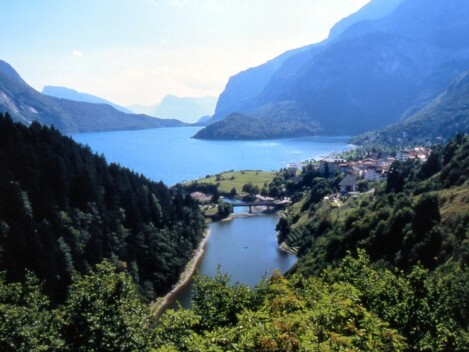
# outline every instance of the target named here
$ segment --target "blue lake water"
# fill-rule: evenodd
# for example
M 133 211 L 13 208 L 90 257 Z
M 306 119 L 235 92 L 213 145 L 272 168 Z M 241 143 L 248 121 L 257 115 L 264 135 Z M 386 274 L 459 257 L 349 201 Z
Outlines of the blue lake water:
M 237 170 L 277 170 L 293 162 L 319 158 L 332 152 L 348 149 L 347 137 L 328 137 L 320 136 L 292 139 L 253 141 L 213 141 L 199 140 L 191 138 L 201 127 L 180 127 L 143 130 L 73 134 L 72 138 L 79 142 L 90 146 L 93 151 L 103 154 L 109 162 L 116 162 L 148 177 L 156 181 L 162 181 L 170 185 L 186 180 L 190 180 L 232 169 Z
M 218 269 L 222 273 L 229 273 L 232 283 L 240 282 L 253 288 L 263 276 L 272 274 L 275 269 L 283 273 L 292 267 L 297 260 L 296 256 L 283 252 L 278 248 L 275 228 L 279 217 L 273 214 L 267 215 L 257 215 L 257 216 L 238 218 L 232 221 L 223 221 L 210 224 L 211 235 L 205 246 L 205 253 L 197 268 L 202 275 L 215 276 Z M 191 280 L 186 286 L 173 295 L 168 303 L 168 308 L 176 308 L 179 301 L 183 307 L 191 307 L 190 300 L 193 282 Z
M 228 170 L 277 170 L 292 163 L 319 158 L 330 153 L 348 149 L 352 146 L 347 144 L 348 137 L 315 137 L 292 139 L 253 141 L 205 141 L 190 138 L 201 128 L 193 127 L 130 131 L 72 134 L 73 139 L 88 146 L 94 151 L 105 156 L 108 162 L 116 162 L 156 181 L 162 181 L 170 185 L 186 180 L 190 180 Z M 232 221 L 214 223 L 210 225 L 211 235 L 206 244 L 204 255 L 197 268 L 201 274 L 213 276 L 219 267 L 222 273 L 230 273 L 233 282 L 238 281 L 253 287 L 261 277 L 277 269 L 285 273 L 296 261 L 296 257 L 282 252 L 277 245 L 275 226 L 278 220 L 277 215 L 259 215 L 254 217 L 238 218 Z M 170 307 L 174 307 L 177 300 L 185 307 L 190 306 L 191 282 L 172 298 Z M 238 213 L 248 209 L 237 208 Z

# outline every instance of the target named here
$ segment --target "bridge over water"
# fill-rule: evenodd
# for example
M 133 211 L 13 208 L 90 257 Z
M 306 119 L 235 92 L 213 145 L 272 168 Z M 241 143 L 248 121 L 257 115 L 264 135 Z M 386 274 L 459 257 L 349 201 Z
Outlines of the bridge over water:
M 234 207 L 249 207 L 249 213 L 252 213 L 252 207 L 261 206 L 266 206 L 268 210 L 272 208 L 284 208 L 290 204 L 291 202 L 290 200 L 274 201 L 266 200 L 264 201 L 245 202 L 241 203 L 232 203 L 233 208 Z

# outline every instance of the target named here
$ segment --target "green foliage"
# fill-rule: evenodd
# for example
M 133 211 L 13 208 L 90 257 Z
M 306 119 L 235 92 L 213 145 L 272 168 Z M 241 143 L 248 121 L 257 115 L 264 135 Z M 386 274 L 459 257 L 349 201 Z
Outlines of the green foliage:
M 169 350 L 186 351 L 305 351 L 332 351 L 349 350 L 372 351 L 401 351 L 406 345 L 405 340 L 396 330 L 391 328 L 375 314 L 367 310 L 361 302 L 361 292 L 351 285 L 338 283 L 331 285 L 318 278 L 305 278 L 296 276 L 288 280 L 276 273 L 269 279 L 260 283 L 254 290 L 243 288 L 240 293 L 239 283 L 231 287 L 228 283 L 229 277 L 219 274 L 213 279 L 204 278 L 197 284 L 202 286 L 207 298 L 216 301 L 211 304 L 204 300 L 204 309 L 196 308 L 192 311 L 181 309 L 165 313 L 161 319 L 158 328 L 160 352 L 171 346 Z M 209 318 L 210 327 L 206 324 Z M 234 319 L 227 318 L 235 315 Z
M 94 272 L 87 276 L 75 275 L 66 302 L 55 309 L 51 308 L 48 298 L 41 293 L 41 286 L 35 276 L 29 273 L 24 283 L 6 283 L 3 276 L 0 280 L 0 350 L 5 351 L 149 351 L 156 340 L 155 329 L 155 320 L 151 314 L 148 306 L 140 301 L 136 286 L 128 274 L 116 272 L 115 268 L 110 262 L 106 261 L 97 266 Z
M 317 134 L 320 130 L 317 122 L 309 118 L 290 102 L 279 104 L 272 110 L 266 111 L 267 115 L 263 116 L 263 111 L 257 111 L 256 116 L 253 117 L 235 113 L 230 115 L 222 120 L 214 123 L 197 132 L 193 138 L 215 140 L 223 140 L 227 139 L 232 140 L 269 139 L 309 136 Z
M 454 264 L 446 265 L 432 274 L 420 266 L 416 266 L 407 274 L 401 271 L 375 268 L 371 267 L 369 258 L 362 251 L 358 251 L 358 258 L 347 256 L 337 268 L 328 268 L 322 275 L 326 281 L 332 284 L 336 282 L 348 282 L 361 291 L 361 299 L 365 306 L 375 313 L 406 337 L 409 344 L 416 350 L 442 350 L 463 351 L 468 335 L 468 318 L 461 310 L 466 312 L 465 307 L 469 290 L 468 271 Z
M 234 197 L 238 192 L 242 190 L 245 184 L 251 184 L 252 187 L 257 186 L 260 190 L 265 183 L 270 183 L 276 175 L 276 172 L 253 170 L 232 171 L 231 170 L 212 176 L 207 175 L 207 177 L 180 185 L 184 189 L 191 193 L 195 191 L 199 191 L 206 194 L 214 194 L 216 188 L 221 195 Z
M 469 208 L 468 181 L 462 175 L 467 173 L 469 136 L 457 136 L 445 146 L 435 148 L 432 158 L 423 164 L 412 161 L 393 163 L 385 188 L 380 189 L 372 196 L 355 201 L 349 200 L 339 207 L 331 207 L 328 201 L 311 202 L 311 195 L 317 181 L 313 178 L 309 187 L 302 191 L 303 196 L 295 200 L 290 213 L 279 222 L 280 237 L 289 245 L 299 246 L 300 259 L 291 272 L 307 277 L 322 275 L 323 279 L 331 285 L 344 281 L 359 290 L 362 303 L 405 337 L 412 350 L 448 350 L 463 351 L 468 340 L 468 319 L 464 313 L 469 287 L 467 277 Z M 350 253 L 358 253 L 358 260 L 346 255 Z M 369 256 L 364 255 L 361 249 L 365 249 Z
M 281 235 L 289 245 L 300 246 L 299 252 L 302 256 L 296 270 L 303 273 L 317 273 L 331 263 L 345 256 L 348 250 L 365 248 L 373 261 L 383 260 L 387 263 L 404 269 L 408 269 L 419 262 L 427 268 L 433 269 L 451 258 L 463 261 L 467 240 L 468 230 L 463 230 L 467 225 L 467 186 L 460 184 L 468 181 L 457 175 L 452 170 L 466 170 L 468 155 L 469 137 L 458 136 L 446 146 L 438 149 L 434 155 L 442 163 L 430 160 L 422 165 L 414 161 L 394 162 L 391 166 L 385 189 L 379 190 L 374 196 L 355 205 L 350 202 L 346 205 L 336 209 L 328 206 L 326 202 L 318 203 L 319 199 L 311 199 L 317 188 L 318 178 L 313 179 L 307 193 L 299 202 L 302 212 L 281 225 Z M 446 195 L 449 189 L 461 195 L 457 197 Z M 295 219 L 308 219 L 298 226 Z M 440 164 L 440 169 L 435 174 L 435 166 Z M 444 204 L 439 200 L 444 196 Z
M 176 281 L 200 240 L 205 229 L 204 218 L 192 198 L 114 164 L 107 164 L 104 158 L 94 154 L 86 147 L 80 146 L 57 131 L 34 123 L 28 128 L 0 115 L 0 269 L 6 271 L 7 282 L 25 281 L 25 268 L 35 273 L 45 283 L 45 290 L 55 304 L 63 301 L 74 272 L 88 273 L 92 267 L 106 258 L 130 273 L 138 284 L 141 295 L 148 300 L 167 291 Z
M 218 212 L 218 217 L 221 219 L 227 218 L 232 212 L 233 214 L 233 207 L 231 203 L 224 202 L 220 202 L 217 208 Z
M 204 329 L 209 329 L 218 326 L 222 326 L 235 323 L 237 321 L 236 314 L 249 304 L 250 300 L 250 294 L 247 286 L 239 284 L 232 286 L 228 275 L 223 275 L 218 271 L 215 278 L 203 277 L 196 277 L 195 281 L 196 283 L 192 298 L 194 313 L 202 317 L 201 323 Z
M 0 277 L 0 350 L 5 351 L 48 351 L 59 350 L 64 347 L 64 342 L 60 334 L 60 316 L 57 312 L 50 309 L 50 304 L 48 298 L 41 293 L 41 286 L 36 278 L 32 274 L 28 273 L 24 283 L 6 283 L 4 272 Z
M 61 331 L 66 342 L 67 351 L 150 351 L 151 326 L 150 312 L 148 307 L 140 302 L 137 290 L 130 276 L 123 273 L 116 273 L 112 264 L 107 262 L 97 265 L 94 274 L 86 276 L 76 276 L 70 288 L 70 293 L 63 308 L 63 321 Z

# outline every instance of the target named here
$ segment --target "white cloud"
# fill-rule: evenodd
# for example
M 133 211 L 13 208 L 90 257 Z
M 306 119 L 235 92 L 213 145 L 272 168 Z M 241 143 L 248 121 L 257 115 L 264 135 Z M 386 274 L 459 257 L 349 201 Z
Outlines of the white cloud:
M 73 55 L 74 57 L 78 57 L 78 58 L 82 57 L 82 52 L 79 50 L 73 50 Z

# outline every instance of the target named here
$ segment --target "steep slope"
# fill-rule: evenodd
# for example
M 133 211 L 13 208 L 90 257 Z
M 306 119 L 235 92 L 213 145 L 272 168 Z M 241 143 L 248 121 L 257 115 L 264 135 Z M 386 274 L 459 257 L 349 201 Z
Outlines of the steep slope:
M 364 21 L 376 20 L 387 15 L 396 9 L 399 5 L 406 0 L 375 0 L 371 1 L 355 13 L 341 20 L 333 26 L 329 34 L 328 40 L 337 38 L 341 34 L 350 27 L 357 23 Z
M 42 94 L 58 98 L 70 100 L 74 101 L 91 103 L 98 104 L 106 104 L 111 106 L 120 111 L 128 114 L 132 114 L 133 112 L 126 108 L 113 103 L 107 100 L 90 94 L 84 93 L 79 92 L 75 90 L 69 88 L 57 86 L 44 86 L 42 92 Z
M 309 51 L 315 50 L 315 46 L 307 46 L 305 47 L 296 49 L 289 51 L 263 64 L 253 68 L 250 68 L 231 77 L 224 90 L 220 96 L 217 103 L 214 115 L 209 122 L 214 123 L 221 120 L 231 114 L 238 112 L 242 113 L 247 111 L 250 105 L 250 101 L 263 91 L 275 72 L 291 57 L 309 57 Z
M 197 206 L 190 197 L 184 197 L 160 183 L 154 182 L 114 164 L 108 165 L 105 160 L 54 130 L 35 122 L 28 128 L 0 115 L 0 270 L 6 272 L 7 281 L 25 281 L 25 269 L 34 272 L 45 284 L 47 292 L 55 301 L 63 298 L 74 272 L 88 273 L 94 266 L 106 258 L 132 275 L 142 294 L 147 300 L 154 299 L 156 294 L 166 293 L 175 282 L 202 236 L 205 227 L 204 220 Z
M 0 66 L 4 68 L 0 70 L 0 112 L 9 112 L 14 120 L 28 125 L 35 121 L 48 126 L 52 125 L 61 131 L 66 133 L 79 132 L 120 130 L 166 127 L 179 126 L 183 124 L 179 121 L 158 119 L 143 115 L 131 115 L 120 112 L 108 105 L 85 103 L 51 97 L 41 94 L 25 83 L 11 66 L 0 60 Z
M 469 14 L 469 3 L 462 0 L 430 0 L 406 0 L 386 16 L 373 20 L 361 21 L 350 26 L 333 39 L 318 47 L 308 55 L 296 55 L 287 60 L 272 76 L 262 92 L 243 103 L 230 108 L 249 116 L 257 117 L 254 112 L 286 102 L 293 102 L 298 110 L 316 122 L 324 134 L 357 134 L 368 130 L 381 128 L 408 116 L 413 112 L 408 109 L 422 106 L 437 95 L 456 77 L 469 68 L 469 24 L 466 19 Z M 223 111 L 223 99 L 219 99 L 217 111 Z
M 0 60 L 0 74 L 4 76 L 8 77 L 19 83 L 25 83 L 18 73 L 15 71 L 13 67 L 4 61 Z
M 244 113 L 248 113 L 250 109 L 255 103 L 251 102 L 258 95 L 263 92 L 274 74 L 290 77 L 306 62 L 314 57 L 319 53 L 321 48 L 330 43 L 344 31 L 351 26 L 359 22 L 380 18 L 390 13 L 402 0 L 375 0 L 365 6 L 356 13 L 344 19 L 336 24 L 331 30 L 329 38 L 323 42 L 288 51 L 269 61 L 256 67 L 250 68 L 231 77 L 224 90 L 220 96 L 217 105 L 215 113 L 210 123 L 214 123 L 235 112 Z
M 442 93 L 406 120 L 376 132 L 371 132 L 361 136 L 354 138 L 353 143 L 360 144 L 365 144 L 369 142 L 376 144 L 393 146 L 402 145 L 434 144 L 453 137 L 456 133 L 469 133 L 469 71 L 466 72 L 460 76 Z

